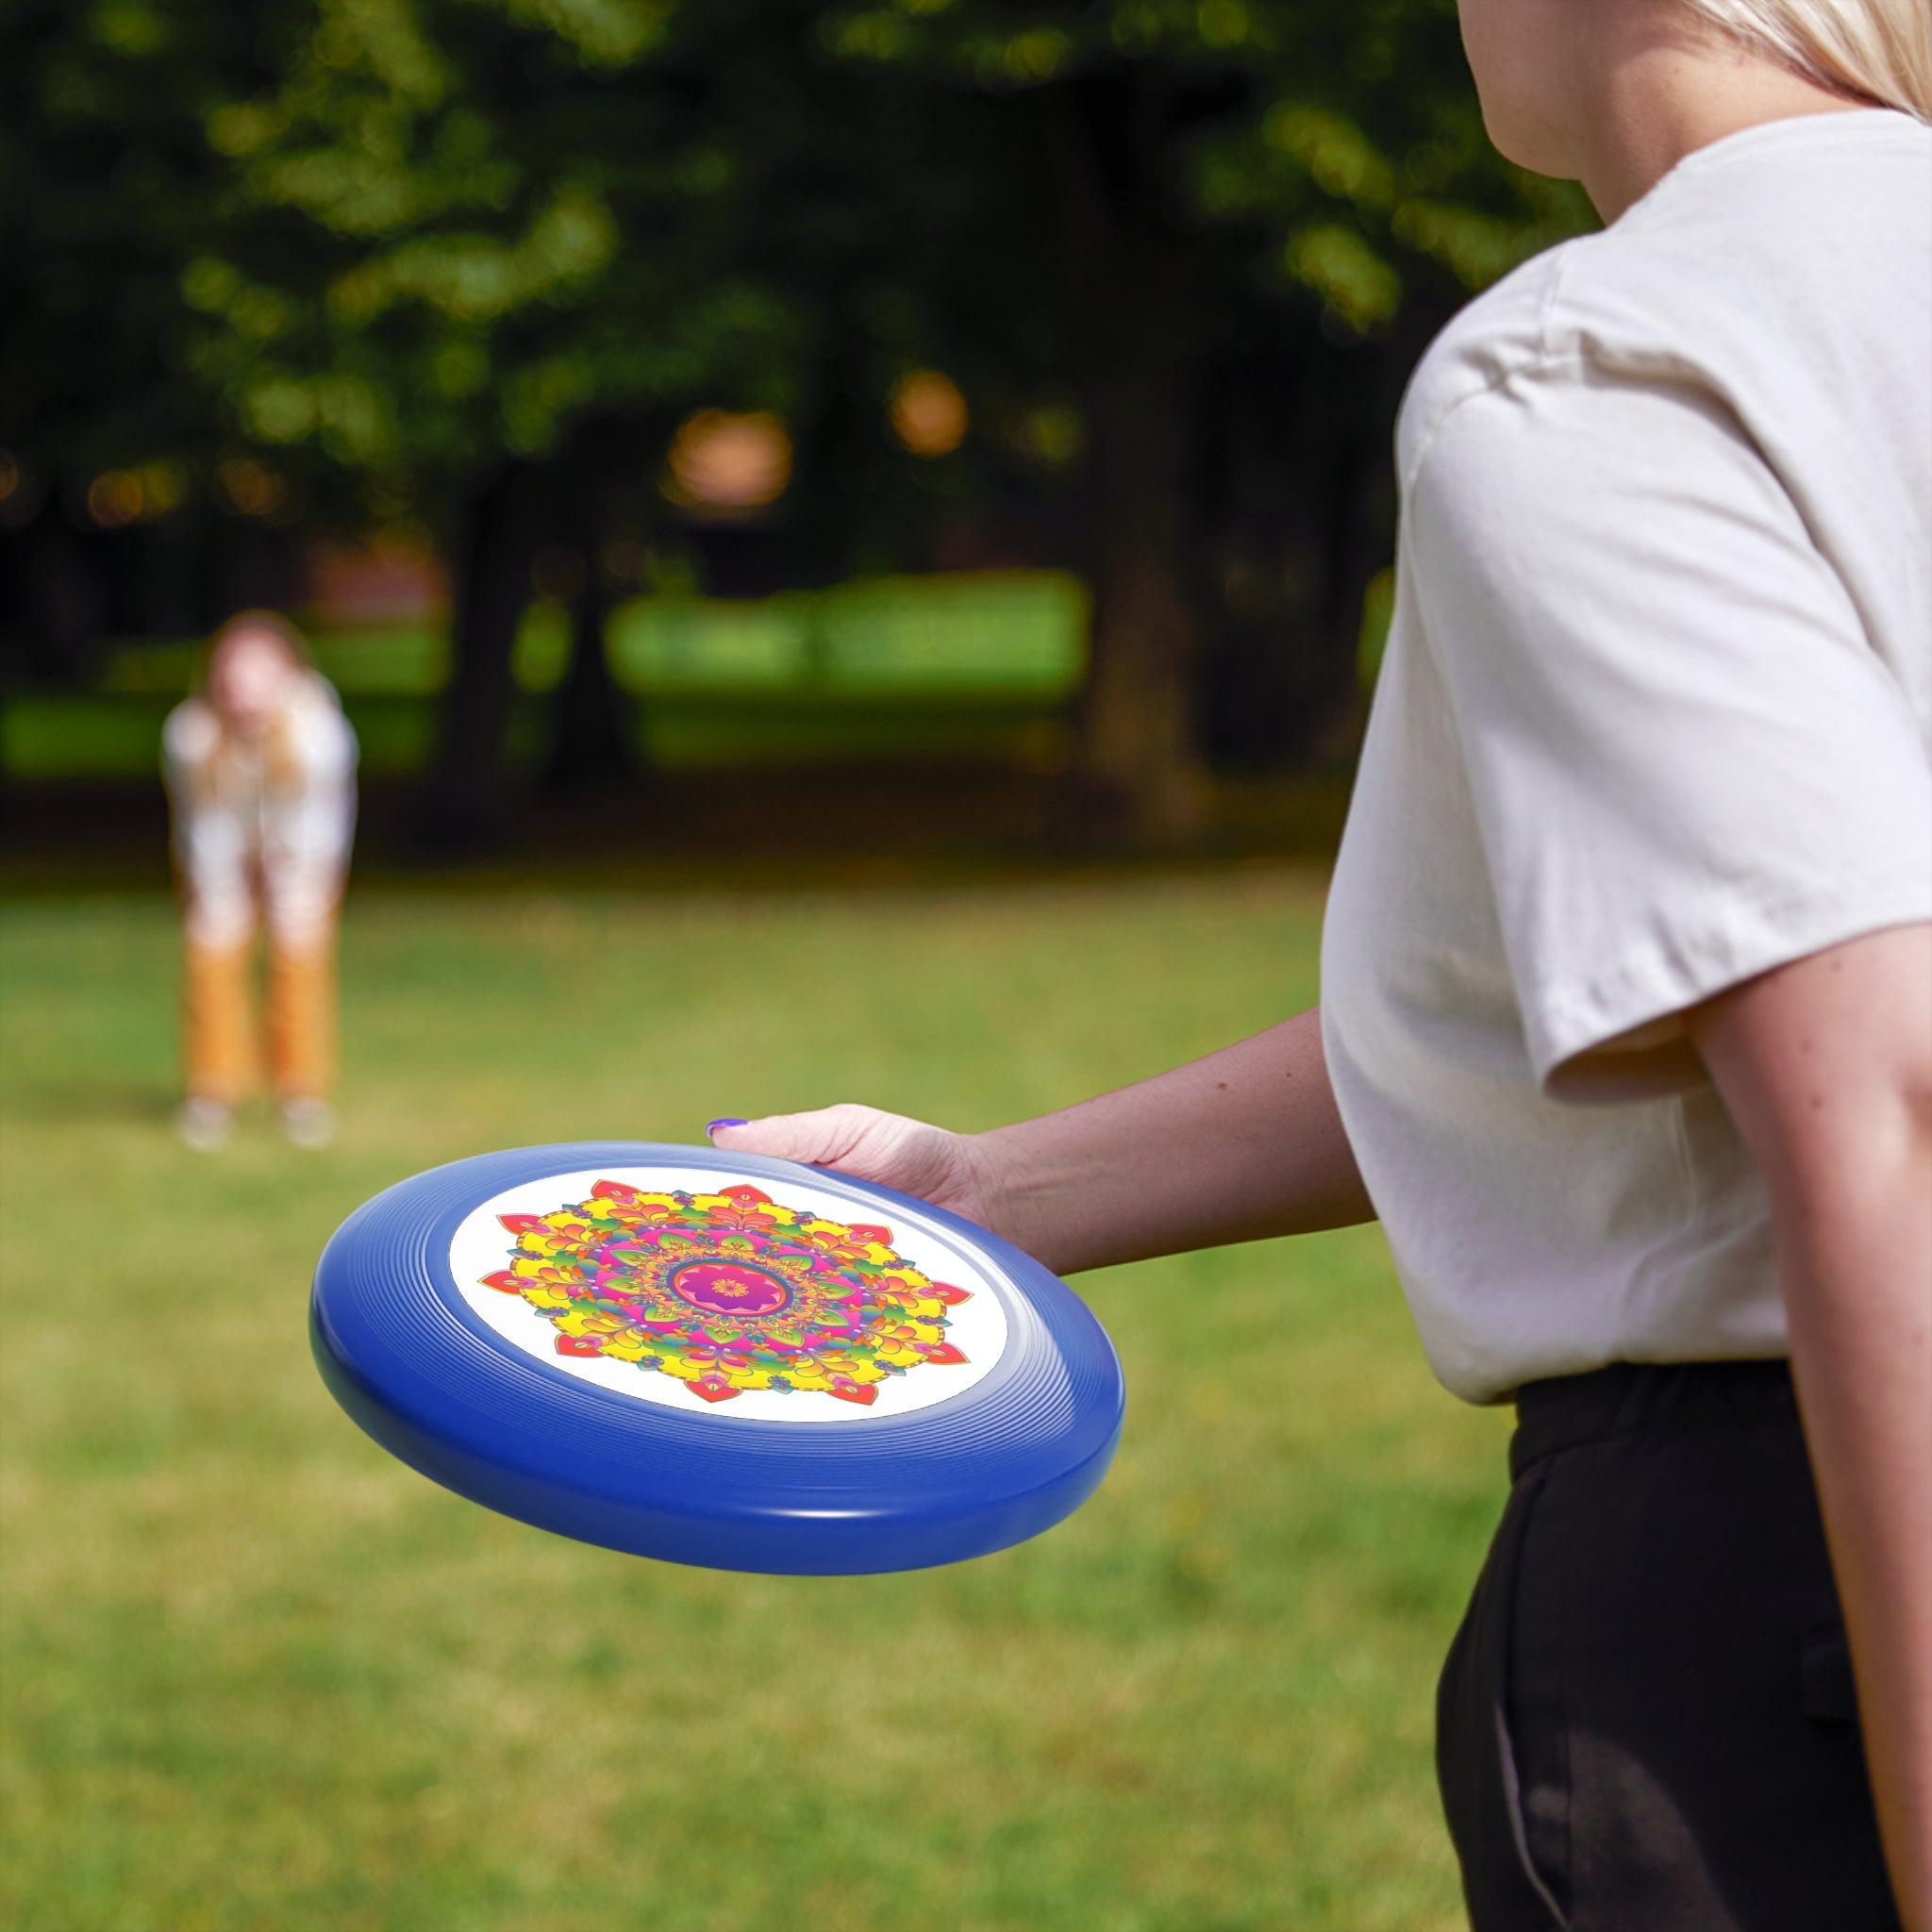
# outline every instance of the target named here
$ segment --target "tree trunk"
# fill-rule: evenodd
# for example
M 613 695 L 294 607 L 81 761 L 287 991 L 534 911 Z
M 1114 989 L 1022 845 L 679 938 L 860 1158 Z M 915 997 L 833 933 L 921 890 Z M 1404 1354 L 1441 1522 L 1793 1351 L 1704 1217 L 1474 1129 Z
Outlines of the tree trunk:
M 552 738 L 543 778 L 544 791 L 557 796 L 578 796 L 619 785 L 634 774 L 636 763 L 632 734 L 632 705 L 611 674 L 605 643 L 605 626 L 612 602 L 596 561 L 597 546 L 593 540 L 583 583 L 572 605 L 572 645 L 567 672 L 556 696 Z
M 453 627 L 453 664 L 440 708 L 437 746 L 422 801 L 421 830 L 425 848 L 438 857 L 459 857 L 494 848 L 506 838 L 512 809 L 508 735 L 516 699 L 511 650 L 523 616 L 532 597 L 531 569 L 541 536 L 538 476 L 528 465 L 507 464 L 477 490 L 467 508 L 459 547 Z
M 31 679 L 52 686 L 75 688 L 84 685 L 97 667 L 101 639 L 108 616 L 98 558 L 90 559 L 86 541 L 68 526 L 56 502 L 49 500 L 30 525 L 10 542 L 20 545 L 23 617 L 21 631 L 25 667 Z
M 616 599 L 605 558 L 614 538 L 641 541 L 651 516 L 637 501 L 639 453 L 660 443 L 669 428 L 645 415 L 595 418 L 578 426 L 562 458 L 563 478 L 556 496 L 568 525 L 558 533 L 582 561 L 581 578 L 571 601 L 571 645 L 567 673 L 556 694 L 542 781 L 544 792 L 560 798 L 617 790 L 639 776 L 644 761 L 636 735 L 637 702 L 620 688 L 610 670 L 604 633 Z
M 1085 770 L 1099 786 L 1124 805 L 1132 834 L 1142 842 L 1168 847 L 1187 841 L 1200 826 L 1204 788 L 1196 728 L 1193 679 L 1199 628 L 1189 579 L 1192 565 L 1187 483 L 1191 475 L 1191 404 L 1174 369 L 1149 357 L 1095 384 L 1090 393 L 1095 526 L 1091 548 L 1094 598 L 1092 654 L 1083 714 Z
M 1091 659 L 1082 718 L 1084 772 L 1138 841 L 1165 847 L 1185 842 L 1199 826 L 1205 789 L 1191 687 L 1199 627 L 1192 585 L 1197 385 L 1202 338 L 1186 253 L 1167 228 L 1162 159 L 1172 106 L 1158 83 L 1133 68 L 1042 92 L 1070 312 L 1086 363 L 1078 379 L 1089 436 L 1090 566 L 1095 598 Z

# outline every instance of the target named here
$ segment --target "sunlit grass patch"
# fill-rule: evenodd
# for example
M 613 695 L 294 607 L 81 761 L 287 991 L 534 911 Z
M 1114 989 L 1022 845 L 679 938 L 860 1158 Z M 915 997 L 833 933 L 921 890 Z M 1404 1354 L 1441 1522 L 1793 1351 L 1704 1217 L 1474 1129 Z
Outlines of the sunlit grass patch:
M 168 1137 L 175 934 L 159 902 L 42 905 L 5 912 L 0 1349 L 5 1641 L 0 1921 L 47 1932 L 191 1927 L 460 1932 L 991 1928 L 1048 1932 L 1412 1931 L 1460 1923 L 1429 1771 L 1429 1694 L 1502 1491 L 1500 1420 L 1462 1409 L 1431 1384 L 1374 1230 L 1152 1263 L 1083 1281 L 1126 1362 L 1130 1419 L 1116 1472 L 1087 1509 L 1035 1544 L 955 1569 L 879 1579 L 768 1579 L 677 1570 L 563 1542 L 459 1502 L 388 1459 L 333 1407 L 308 1361 L 303 1308 L 314 1255 L 357 1201 L 415 1169 L 494 1145 L 606 1136 L 695 1140 L 706 1119 L 856 1096 L 974 1127 L 1128 1079 L 1274 1019 L 1313 997 L 1317 886 L 1285 874 L 1229 881 L 850 897 L 366 901 L 347 921 L 343 1140 L 319 1157 L 283 1148 L 258 1115 L 222 1158 L 195 1157 Z

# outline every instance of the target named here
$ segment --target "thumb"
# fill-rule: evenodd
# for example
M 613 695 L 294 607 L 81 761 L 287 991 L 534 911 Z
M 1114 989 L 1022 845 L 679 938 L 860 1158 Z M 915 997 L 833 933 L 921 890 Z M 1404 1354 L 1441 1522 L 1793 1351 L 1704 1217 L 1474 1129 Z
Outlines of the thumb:
M 726 1151 L 764 1155 L 841 1172 L 981 1217 L 984 1211 L 962 1138 L 934 1125 L 864 1106 L 847 1103 L 817 1110 L 767 1117 L 755 1121 L 722 1120 L 709 1124 L 712 1143 Z
M 832 1166 L 850 1154 L 863 1128 L 868 1109 L 844 1105 L 804 1112 L 769 1116 L 751 1121 L 722 1120 L 711 1123 L 708 1131 L 713 1144 L 727 1151 L 758 1154 L 810 1165 Z

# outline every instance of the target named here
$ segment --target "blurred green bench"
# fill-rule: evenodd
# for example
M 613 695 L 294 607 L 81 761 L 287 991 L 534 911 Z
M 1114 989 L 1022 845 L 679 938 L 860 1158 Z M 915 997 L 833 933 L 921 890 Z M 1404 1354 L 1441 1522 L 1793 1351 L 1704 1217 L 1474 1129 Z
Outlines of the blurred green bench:
M 1033 764 L 1058 762 L 1067 748 L 1067 709 L 1086 673 L 1089 606 L 1085 586 L 1065 573 L 1018 572 L 884 579 L 744 603 L 666 596 L 633 599 L 610 612 L 604 640 L 613 680 L 635 699 L 640 750 L 662 768 L 810 759 L 988 756 Z M 161 720 L 191 686 L 201 645 L 196 640 L 129 644 L 115 651 L 94 687 L 80 692 L 16 692 L 0 705 L 0 768 L 13 780 L 140 775 L 156 769 Z M 365 771 L 406 774 L 425 761 L 434 740 L 435 699 L 449 675 L 449 638 L 439 627 L 377 626 L 310 632 L 316 661 L 339 690 L 362 741 Z M 540 600 L 526 611 L 512 656 L 522 701 L 513 727 L 513 753 L 533 759 L 544 742 L 547 696 L 561 678 L 569 655 L 569 615 L 561 606 Z

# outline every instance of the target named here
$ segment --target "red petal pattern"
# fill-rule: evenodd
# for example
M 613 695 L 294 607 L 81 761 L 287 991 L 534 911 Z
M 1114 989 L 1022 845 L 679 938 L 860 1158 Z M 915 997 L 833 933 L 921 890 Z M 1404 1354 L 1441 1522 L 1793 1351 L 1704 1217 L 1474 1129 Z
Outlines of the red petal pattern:
M 968 1357 L 948 1340 L 922 1341 L 948 1324 L 935 1310 L 970 1301 L 973 1292 L 950 1283 L 927 1281 L 912 1263 L 892 1254 L 893 1231 L 880 1223 L 839 1225 L 811 1211 L 776 1203 L 762 1190 L 745 1183 L 721 1189 L 706 1207 L 680 1191 L 648 1204 L 634 1185 L 599 1178 L 589 1200 L 547 1214 L 503 1214 L 500 1224 L 515 1238 L 519 1262 L 480 1278 L 491 1291 L 529 1298 L 551 1322 L 575 1324 L 590 1313 L 593 1333 L 554 1335 L 555 1351 L 562 1357 L 623 1359 L 673 1374 L 708 1405 L 724 1403 L 773 1377 L 781 1391 L 794 1389 L 801 1372 L 838 1400 L 871 1408 L 881 1385 L 860 1381 L 851 1369 L 966 1364 Z M 678 1280 L 694 1260 L 774 1274 L 786 1290 L 762 1325 L 742 1310 L 721 1308 L 704 1321 L 662 1305 L 684 1292 Z

